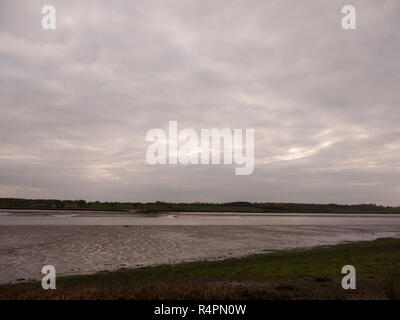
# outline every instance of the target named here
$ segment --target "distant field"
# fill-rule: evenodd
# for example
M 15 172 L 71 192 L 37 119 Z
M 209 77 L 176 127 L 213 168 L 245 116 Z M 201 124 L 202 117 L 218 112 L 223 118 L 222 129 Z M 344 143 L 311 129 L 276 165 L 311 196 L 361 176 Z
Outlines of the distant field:
M 176 203 L 156 202 L 152 203 L 124 202 L 102 202 L 96 201 L 92 202 L 88 202 L 84 200 L 55 200 L 49 199 L 45 200 L 29 199 L 0 198 L 0 209 L 32 209 L 77 210 L 106 210 L 110 211 L 117 210 L 136 210 L 145 212 L 164 211 L 197 212 L 270 212 L 283 213 L 287 212 L 300 213 L 400 213 L 400 207 L 394 207 L 380 206 L 373 204 L 344 205 L 332 204 L 312 204 L 290 203 L 273 203 L 269 202 L 263 203 L 238 202 L 226 203 Z
M 400 239 L 380 239 L 375 241 L 344 244 L 326 248 L 255 255 L 244 258 L 209 262 L 197 262 L 155 267 L 147 267 L 135 269 L 123 269 L 113 272 L 106 272 L 89 275 L 57 278 L 57 290 L 42 290 L 39 282 L 0 286 L 0 299 L 400 299 Z M 348 264 L 353 265 L 357 272 L 357 289 L 346 291 L 341 288 L 341 267 Z

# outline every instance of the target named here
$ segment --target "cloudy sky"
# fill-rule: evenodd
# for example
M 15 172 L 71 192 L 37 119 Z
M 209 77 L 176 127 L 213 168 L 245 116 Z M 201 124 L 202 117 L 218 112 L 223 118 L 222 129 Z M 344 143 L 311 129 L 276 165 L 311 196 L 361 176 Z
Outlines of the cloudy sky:
M 48 198 L 125 201 L 249 201 L 400 204 L 400 2 L 396 0 L 351 0 L 357 11 L 357 31 L 344 31 L 341 27 L 341 7 L 349 3 L 342 1 L 237 0 L 71 1 L 32 1 L 0 0 L 0 197 Z M 255 170 L 251 176 L 235 176 L 234 165 L 150 166 L 146 161 L 146 132 L 153 128 L 167 128 L 169 120 L 178 120 L 178 128 L 255 128 Z M 41 7 L 46 4 L 53 4 L 57 11 L 57 30 L 48 32 L 41 28 Z

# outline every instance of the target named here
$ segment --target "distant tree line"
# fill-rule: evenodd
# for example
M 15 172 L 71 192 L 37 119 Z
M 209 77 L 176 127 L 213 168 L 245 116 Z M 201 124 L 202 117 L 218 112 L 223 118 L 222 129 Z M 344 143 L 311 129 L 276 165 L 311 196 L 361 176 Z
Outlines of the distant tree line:
M 149 203 L 131 202 L 102 202 L 96 201 L 74 200 L 36 199 L 0 198 L 0 209 L 21 209 L 86 210 L 96 210 L 123 211 L 134 210 L 146 212 L 163 211 L 202 212 L 249 212 L 260 213 L 264 212 L 277 213 L 372 213 L 400 213 L 400 207 L 381 206 L 374 204 L 340 205 L 338 204 L 314 204 L 292 203 L 274 203 L 270 202 L 262 203 L 241 202 L 219 203 L 204 203 L 200 202 L 192 203 L 171 203 L 158 201 Z

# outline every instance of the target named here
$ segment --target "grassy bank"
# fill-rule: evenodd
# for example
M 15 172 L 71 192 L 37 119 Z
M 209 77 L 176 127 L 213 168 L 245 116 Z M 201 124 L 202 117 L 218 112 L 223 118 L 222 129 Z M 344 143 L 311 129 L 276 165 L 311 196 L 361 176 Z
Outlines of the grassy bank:
M 112 272 L 104 272 L 91 275 L 62 277 L 57 278 L 57 290 L 42 290 L 39 282 L 0 286 L 0 299 L 400 299 L 400 239 L 380 239 L 375 241 L 344 244 L 326 248 L 318 248 L 310 250 L 260 254 L 238 259 L 230 259 L 221 261 L 184 263 L 174 265 L 133 269 L 123 269 Z M 357 273 L 357 289 L 346 291 L 341 288 L 341 267 L 348 264 L 355 266 Z

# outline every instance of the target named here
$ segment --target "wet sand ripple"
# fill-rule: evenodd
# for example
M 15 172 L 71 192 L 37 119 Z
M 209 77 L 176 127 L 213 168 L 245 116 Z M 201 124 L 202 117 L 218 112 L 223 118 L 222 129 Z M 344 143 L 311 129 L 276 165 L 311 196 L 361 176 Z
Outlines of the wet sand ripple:
M 43 276 L 40 272 L 43 265 L 49 264 L 56 267 L 57 275 L 86 274 L 100 271 L 143 266 L 174 263 L 186 261 L 211 260 L 242 256 L 254 253 L 300 248 L 307 248 L 319 245 L 329 245 L 349 241 L 371 240 L 383 237 L 400 237 L 400 231 L 398 226 L 257 226 L 139 226 L 132 225 L 126 226 L 0 226 L 0 283 L 16 282 L 23 279 L 28 280 L 39 279 Z

